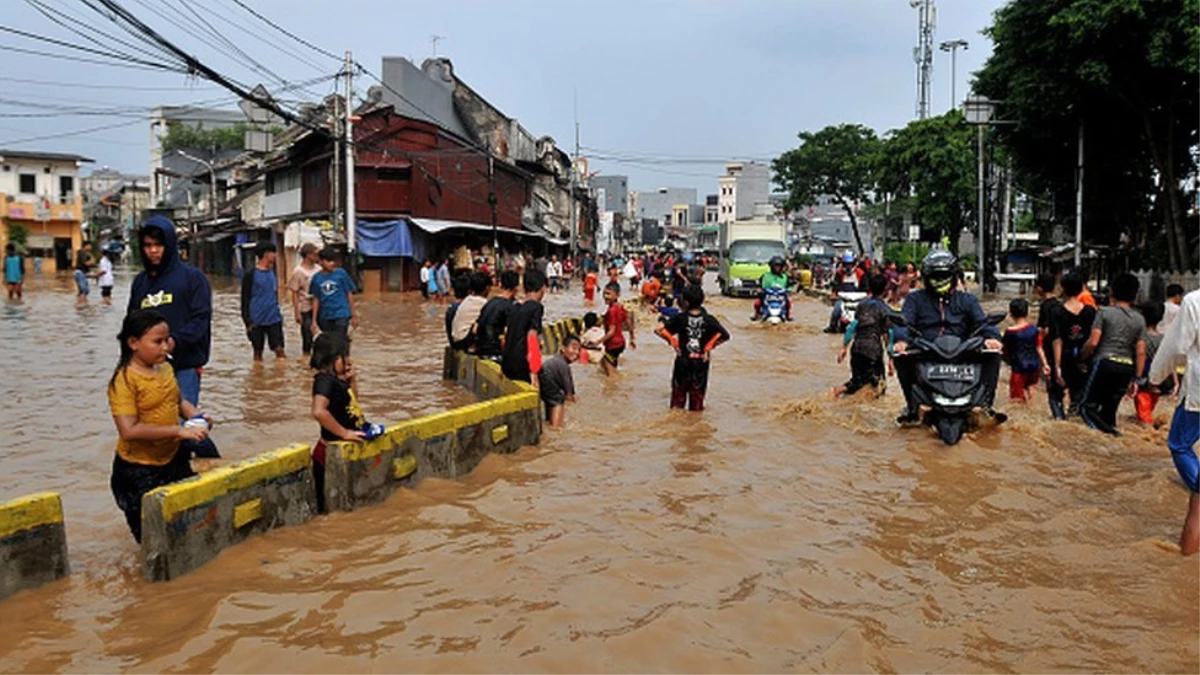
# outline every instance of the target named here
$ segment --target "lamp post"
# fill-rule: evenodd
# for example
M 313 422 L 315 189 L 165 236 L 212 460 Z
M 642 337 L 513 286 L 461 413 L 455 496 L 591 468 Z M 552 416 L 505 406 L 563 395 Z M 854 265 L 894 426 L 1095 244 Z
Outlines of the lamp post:
M 965 51 L 970 47 L 966 40 L 959 39 L 940 43 L 939 47 L 942 52 L 950 52 L 951 56 L 951 109 L 957 106 L 956 93 L 956 58 L 957 50 L 961 48 Z
M 213 163 L 180 150 L 178 154 L 183 157 L 197 163 L 205 165 L 208 168 L 210 176 L 210 202 L 209 207 L 211 223 L 215 223 L 217 217 L 216 208 L 216 188 L 215 167 Z
M 985 135 L 985 126 L 991 123 L 995 103 L 983 96 L 971 95 L 965 100 L 963 106 L 964 115 L 968 124 L 976 125 L 977 131 L 978 172 L 977 177 L 978 196 L 977 207 L 977 280 L 982 289 L 985 276 L 984 256 L 985 252 L 985 186 L 984 182 L 985 161 L 984 157 Z

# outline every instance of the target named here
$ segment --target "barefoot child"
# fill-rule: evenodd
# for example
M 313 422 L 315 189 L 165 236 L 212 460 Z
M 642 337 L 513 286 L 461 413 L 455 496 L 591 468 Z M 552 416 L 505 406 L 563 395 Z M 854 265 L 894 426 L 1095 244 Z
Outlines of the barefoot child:
M 717 319 L 703 309 L 704 293 L 699 285 L 689 285 L 682 292 L 682 302 L 686 309 L 655 330 L 656 334 L 671 344 L 677 354 L 672 375 L 671 408 L 703 411 L 706 395 L 711 351 L 729 339 L 730 335 Z
M 633 320 L 629 313 L 619 301 L 620 285 L 611 281 L 605 288 L 603 296 L 608 308 L 604 317 L 604 324 L 605 334 L 602 341 L 605 352 L 603 363 L 604 372 L 608 376 L 614 375 L 617 371 L 620 356 L 624 352 L 626 345 L 624 331 L 629 330 L 629 347 L 636 350 L 636 341 Z
M 1032 397 L 1032 389 L 1038 382 L 1042 367 L 1042 361 L 1039 351 L 1040 330 L 1028 321 L 1028 302 L 1020 297 L 1010 302 L 1009 315 L 1014 324 L 1007 329 L 1002 337 L 1004 360 L 1011 368 L 1009 395 L 1011 401 L 1028 402 Z
M 575 388 L 570 365 L 579 359 L 581 351 L 580 337 L 572 334 L 565 337 L 562 341 L 559 354 L 545 361 L 539 374 L 539 389 L 541 398 L 546 408 L 546 419 L 552 428 L 560 428 L 564 422 L 566 402 L 575 402 Z
M 120 346 L 120 359 L 108 386 L 109 403 L 119 435 L 110 483 L 116 503 L 123 512 L 135 541 L 141 542 L 142 496 L 151 490 L 194 475 L 189 460 L 194 445 L 203 442 L 211 446 L 208 436 L 213 419 L 182 398 L 171 365 L 166 361 L 170 350 L 170 335 L 166 317 L 155 309 L 136 310 L 126 316 L 118 339 Z M 187 418 L 190 424 L 180 425 L 180 418 Z
M 366 440 L 368 435 L 363 430 L 367 425 L 357 399 L 357 389 L 356 374 L 349 356 L 349 343 L 338 332 L 328 331 L 318 335 L 314 341 L 310 365 L 315 372 L 312 389 L 312 416 L 320 425 L 320 439 L 313 449 L 313 469 L 319 512 L 325 512 L 324 490 L 325 456 L 328 442 Z
M 1150 366 L 1163 340 L 1163 333 L 1158 330 L 1165 314 L 1164 303 L 1152 302 L 1143 306 L 1141 310 L 1146 323 L 1146 368 L 1138 380 L 1138 390 L 1135 400 L 1135 407 L 1139 423 L 1151 427 L 1154 423 L 1153 412 L 1161 396 L 1173 394 L 1177 386 L 1178 374 L 1168 378 L 1159 385 L 1151 384 L 1148 380 Z

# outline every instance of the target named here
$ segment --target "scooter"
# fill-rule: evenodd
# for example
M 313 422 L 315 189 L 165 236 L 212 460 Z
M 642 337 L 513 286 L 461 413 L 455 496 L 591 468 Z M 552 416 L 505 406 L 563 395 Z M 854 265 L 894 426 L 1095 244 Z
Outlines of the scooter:
M 912 391 L 917 403 L 930 409 L 922 418 L 922 423 L 935 429 L 946 445 L 956 445 L 973 422 L 973 411 L 984 406 L 985 396 L 982 377 L 984 359 L 996 351 L 984 348 L 985 338 L 980 335 L 983 329 L 1000 324 L 1007 315 L 1003 313 L 988 314 L 986 321 L 965 340 L 951 335 L 942 335 L 933 340 L 927 340 L 918 336 L 913 337 L 903 358 L 917 358 L 916 377 Z M 906 325 L 902 315 L 895 314 L 890 317 L 897 325 Z M 1007 418 L 997 417 L 1001 421 Z
M 769 288 L 764 291 L 765 295 L 762 304 L 762 317 L 765 322 L 771 324 L 777 324 L 781 323 L 785 320 L 787 300 L 788 294 L 786 290 L 778 288 Z

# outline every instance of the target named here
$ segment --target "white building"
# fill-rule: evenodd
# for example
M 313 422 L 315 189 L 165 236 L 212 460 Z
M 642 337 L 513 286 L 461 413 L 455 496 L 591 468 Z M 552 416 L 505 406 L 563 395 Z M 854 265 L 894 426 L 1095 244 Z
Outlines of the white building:
M 731 162 L 726 165 L 726 175 L 719 177 L 718 207 L 717 211 L 718 223 L 724 223 L 753 217 L 756 205 L 769 203 L 770 170 L 767 165 L 755 162 Z

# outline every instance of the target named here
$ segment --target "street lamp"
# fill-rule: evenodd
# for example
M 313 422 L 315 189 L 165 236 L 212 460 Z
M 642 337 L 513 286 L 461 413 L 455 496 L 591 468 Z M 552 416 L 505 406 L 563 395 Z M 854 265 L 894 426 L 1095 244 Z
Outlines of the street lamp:
M 942 52 L 951 52 L 951 109 L 957 106 L 956 91 L 956 55 L 959 48 L 965 51 L 970 47 L 966 40 L 959 39 L 957 40 L 947 41 L 940 43 L 939 47 Z
M 963 110 L 967 123 L 977 127 L 978 175 L 977 179 L 978 189 L 977 214 L 977 257 L 976 268 L 977 280 L 982 289 L 984 280 L 985 228 L 985 199 L 984 158 L 985 126 L 991 123 L 996 103 L 983 96 L 971 95 L 964 101 Z
M 178 154 L 183 157 L 197 163 L 205 165 L 208 169 L 210 174 L 210 224 L 215 224 L 217 216 L 216 209 L 216 188 L 215 167 L 212 162 L 194 156 L 179 149 Z

